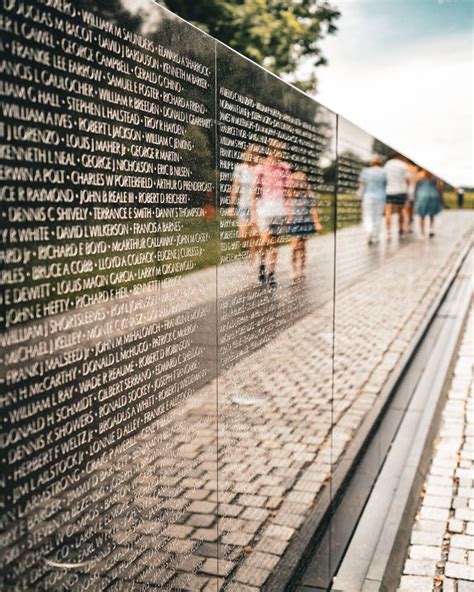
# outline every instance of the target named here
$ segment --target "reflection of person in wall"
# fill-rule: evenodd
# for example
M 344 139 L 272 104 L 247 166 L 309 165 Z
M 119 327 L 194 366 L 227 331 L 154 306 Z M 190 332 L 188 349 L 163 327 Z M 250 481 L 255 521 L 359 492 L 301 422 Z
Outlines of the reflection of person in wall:
M 239 231 L 239 237 L 244 248 L 249 248 L 252 258 L 255 252 L 256 228 L 251 221 L 251 201 L 256 169 L 261 160 L 260 149 L 258 145 L 250 145 L 242 157 L 242 162 L 235 167 L 233 184 L 231 190 L 229 215 L 233 217 L 237 211 Z
M 216 209 L 214 204 L 215 196 L 214 192 L 207 192 L 204 199 L 203 208 L 203 217 L 207 220 L 211 220 L 215 219 L 216 215 Z
M 277 249 L 278 237 L 285 233 L 288 200 L 291 196 L 292 175 L 289 165 L 281 160 L 284 148 L 280 141 L 270 140 L 268 150 L 268 155 L 261 164 L 257 166 L 254 184 L 252 192 L 251 209 L 252 222 L 257 225 L 260 235 L 260 256 L 259 281 L 262 286 L 267 282 L 273 290 L 277 287 L 275 272 L 277 260 Z
M 372 159 L 369 167 L 364 168 L 361 173 L 359 179 L 359 189 L 362 199 L 363 221 L 364 227 L 368 237 L 368 241 L 369 245 L 378 242 L 381 230 L 386 200 L 387 172 L 382 168 L 383 162 L 383 156 L 375 155 Z
M 390 240 L 391 225 L 392 213 L 398 213 L 399 222 L 399 234 L 403 234 L 404 230 L 404 213 L 405 207 L 408 197 L 408 192 L 410 179 L 410 175 L 407 163 L 402 159 L 404 158 L 395 152 L 392 157 L 385 165 L 385 169 L 387 176 L 387 204 L 385 209 L 386 215 L 386 222 L 387 236 Z
M 420 232 L 422 237 L 425 237 L 425 219 L 429 216 L 430 222 L 429 238 L 434 238 L 434 223 L 435 217 L 441 210 L 441 194 L 439 184 L 432 174 L 425 170 L 421 173 L 416 185 L 415 204 L 415 213 L 419 216 L 420 224 Z
M 304 278 L 305 273 L 306 259 L 307 241 L 309 237 L 322 230 L 319 218 L 317 207 L 316 198 L 309 186 L 306 176 L 303 172 L 296 172 L 293 176 L 293 194 L 290 204 L 290 208 L 288 233 L 291 238 L 293 281 Z

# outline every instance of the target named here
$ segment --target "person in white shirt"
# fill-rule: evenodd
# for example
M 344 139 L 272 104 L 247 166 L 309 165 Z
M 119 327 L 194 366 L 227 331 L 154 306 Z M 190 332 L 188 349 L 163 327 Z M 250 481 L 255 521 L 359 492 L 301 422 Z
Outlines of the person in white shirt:
M 384 167 L 387 175 L 387 184 L 386 188 L 387 198 L 386 211 L 385 209 L 387 236 L 390 240 L 392 213 L 398 213 L 399 234 L 403 234 L 405 227 L 404 213 L 407 200 L 410 182 L 410 173 L 408 165 L 400 154 L 395 153 L 390 160 L 388 160 Z
M 417 178 L 419 173 L 418 168 L 415 164 L 409 163 L 408 165 L 410 178 L 409 179 L 408 199 L 407 199 L 405 211 L 405 223 L 406 225 L 405 230 L 409 233 L 413 232 L 414 211 L 416 188 Z
M 256 251 L 256 244 L 258 241 L 258 232 L 251 220 L 251 204 L 252 192 L 256 174 L 257 168 L 262 159 L 260 147 L 257 145 L 250 145 L 244 153 L 242 157 L 242 162 L 236 165 L 234 172 L 234 177 L 230 197 L 230 207 L 228 213 L 229 216 L 237 215 L 239 231 L 239 237 L 241 241 L 243 249 L 249 251 L 252 260 L 254 259 Z

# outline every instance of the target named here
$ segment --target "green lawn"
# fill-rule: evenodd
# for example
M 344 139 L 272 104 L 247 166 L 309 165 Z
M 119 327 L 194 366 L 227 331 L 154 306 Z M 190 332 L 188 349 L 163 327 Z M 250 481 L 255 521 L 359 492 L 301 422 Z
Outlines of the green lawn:
M 454 192 L 445 192 L 443 196 L 444 201 L 448 209 L 458 209 L 457 202 L 457 198 Z M 467 192 L 464 197 L 464 209 L 474 209 L 474 192 Z

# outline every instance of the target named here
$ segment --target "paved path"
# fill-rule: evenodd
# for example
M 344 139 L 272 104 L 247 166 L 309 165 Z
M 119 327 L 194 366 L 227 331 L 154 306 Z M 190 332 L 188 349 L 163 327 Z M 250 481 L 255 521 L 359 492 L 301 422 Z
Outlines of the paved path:
M 474 313 L 471 313 L 457 361 L 446 405 L 443 412 L 442 424 L 436 441 L 434 458 L 425 483 L 400 584 L 399 592 L 474 592 L 474 401 L 473 378 L 474 352 Z

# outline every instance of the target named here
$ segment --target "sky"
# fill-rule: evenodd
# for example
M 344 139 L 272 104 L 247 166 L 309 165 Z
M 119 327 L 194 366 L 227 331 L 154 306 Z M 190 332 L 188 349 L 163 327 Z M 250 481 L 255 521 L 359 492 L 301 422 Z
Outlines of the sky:
M 474 78 L 473 29 L 474 0 L 329 0 L 343 13 L 338 22 L 338 33 L 323 40 L 322 48 L 330 66 L 318 68 L 318 100 L 327 106 L 365 129 L 455 186 L 462 185 L 474 187 Z

